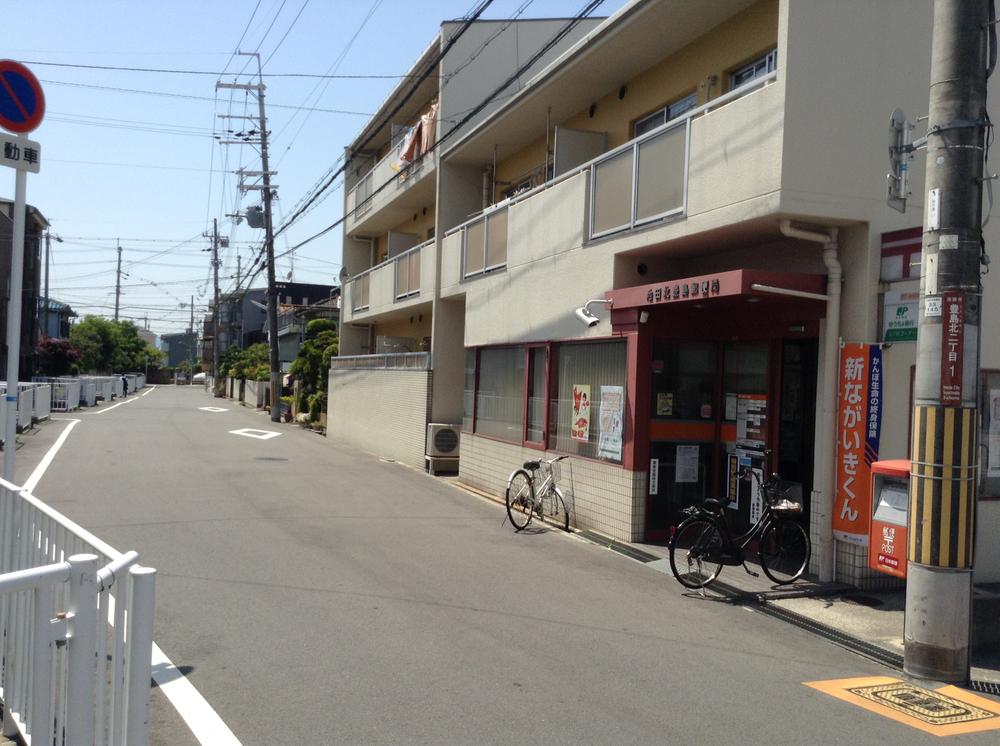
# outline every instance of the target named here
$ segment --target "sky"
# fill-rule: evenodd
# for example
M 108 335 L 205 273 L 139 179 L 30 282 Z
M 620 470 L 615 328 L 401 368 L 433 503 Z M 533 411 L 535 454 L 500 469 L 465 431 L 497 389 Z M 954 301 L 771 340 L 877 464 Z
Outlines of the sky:
M 257 100 L 241 90 L 216 89 L 217 81 L 256 83 L 256 59 L 233 53 L 258 51 L 263 64 L 272 182 L 277 188 L 274 218 L 276 227 L 338 162 L 347 146 L 434 37 L 442 20 L 464 18 L 478 3 L 473 0 L 176 0 L 166 3 L 95 0 L 0 0 L 5 20 L 0 57 L 24 62 L 41 81 L 46 99 L 46 119 L 29 137 L 41 144 L 41 173 L 28 175 L 27 198 L 51 223 L 49 297 L 70 304 L 79 315 L 114 316 L 117 245 L 122 247 L 122 287 L 119 316 L 160 334 L 186 330 L 193 310 L 197 328 L 213 294 L 209 238 L 214 217 L 230 247 L 220 250 L 220 290 L 234 290 L 238 266 L 244 271 L 258 253 L 264 233 L 227 217 L 260 203 L 259 191 L 240 195 L 234 170 L 260 170 L 259 152 L 247 145 L 222 145 L 217 138 L 241 129 L 245 121 L 218 116 L 257 114 Z M 336 284 L 340 269 L 342 230 L 338 228 L 276 260 L 277 278 L 299 282 Z M 337 181 L 306 215 L 275 239 L 278 256 L 343 217 L 343 192 Z M 494 0 L 481 18 L 572 16 L 588 4 L 583 0 Z M 0 198 L 14 199 L 14 170 L 0 173 Z M 595 15 L 613 14 L 625 0 L 606 0 Z M 106 70 L 94 66 L 143 68 L 147 71 Z M 252 287 L 264 287 L 266 272 L 260 272 Z

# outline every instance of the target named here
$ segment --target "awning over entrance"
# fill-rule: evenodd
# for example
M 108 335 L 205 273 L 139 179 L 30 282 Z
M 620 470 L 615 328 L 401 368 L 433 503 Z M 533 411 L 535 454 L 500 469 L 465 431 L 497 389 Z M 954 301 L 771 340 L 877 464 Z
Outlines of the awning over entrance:
M 801 299 L 818 302 L 825 302 L 826 275 L 780 272 L 746 269 L 739 269 L 704 275 L 677 279 L 607 291 L 606 298 L 613 301 L 612 308 L 615 312 L 627 309 L 645 309 L 656 306 L 712 303 L 719 300 L 743 297 L 772 298 L 781 297 Z

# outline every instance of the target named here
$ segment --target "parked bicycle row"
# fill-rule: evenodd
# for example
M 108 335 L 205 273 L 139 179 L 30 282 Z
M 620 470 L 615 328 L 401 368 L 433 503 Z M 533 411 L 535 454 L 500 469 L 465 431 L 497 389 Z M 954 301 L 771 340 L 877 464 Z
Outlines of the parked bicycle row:
M 748 574 L 755 577 L 759 574 L 746 565 L 748 558 L 755 558 L 766 576 L 777 585 L 793 583 L 804 575 L 810 561 L 811 547 L 808 533 L 801 523 L 802 505 L 790 497 L 779 475 L 773 472 L 765 481 L 756 471 L 745 469 L 740 473 L 740 480 L 754 480 L 756 490 L 762 497 L 762 513 L 748 530 L 738 534 L 733 531 L 727 513 L 727 501 L 709 498 L 684 510 L 684 517 L 672 531 L 668 546 L 670 568 L 678 582 L 690 589 L 703 589 L 717 579 L 724 565 L 742 565 Z M 560 463 L 568 456 L 558 456 L 551 459 L 526 462 L 509 476 L 505 495 L 506 513 L 517 532 L 527 528 L 534 516 L 569 532 L 570 514 L 564 492 L 558 485 L 561 477 Z

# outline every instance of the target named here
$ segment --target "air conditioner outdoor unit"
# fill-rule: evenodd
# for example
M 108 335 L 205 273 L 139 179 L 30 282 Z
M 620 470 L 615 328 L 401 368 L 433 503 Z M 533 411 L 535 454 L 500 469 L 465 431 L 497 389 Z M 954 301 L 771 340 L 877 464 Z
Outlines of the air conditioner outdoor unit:
M 460 434 L 460 425 L 433 423 L 429 423 L 427 429 L 426 452 L 428 456 L 438 458 L 458 458 L 459 454 Z

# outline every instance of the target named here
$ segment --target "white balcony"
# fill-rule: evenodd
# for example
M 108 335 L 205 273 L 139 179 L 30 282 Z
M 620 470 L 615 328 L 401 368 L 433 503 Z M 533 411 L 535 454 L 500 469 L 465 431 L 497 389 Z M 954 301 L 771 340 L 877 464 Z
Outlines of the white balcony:
M 413 212 L 434 203 L 435 193 L 436 154 L 432 153 L 403 168 L 399 165 L 397 150 L 393 149 L 362 177 L 347 196 L 346 209 L 346 234 L 351 235 L 373 235 L 389 230 L 411 216 Z
M 781 188 L 784 105 L 784 88 L 774 84 L 776 73 L 772 73 L 629 142 L 537 188 L 494 207 L 446 234 L 442 241 L 442 296 L 457 295 L 478 278 L 518 268 L 586 245 L 611 255 L 739 221 L 761 201 L 772 200 Z
M 345 291 L 344 315 L 346 321 L 358 321 L 428 301 L 432 298 L 435 256 L 435 241 L 431 240 L 406 251 L 357 275 L 348 282 Z

